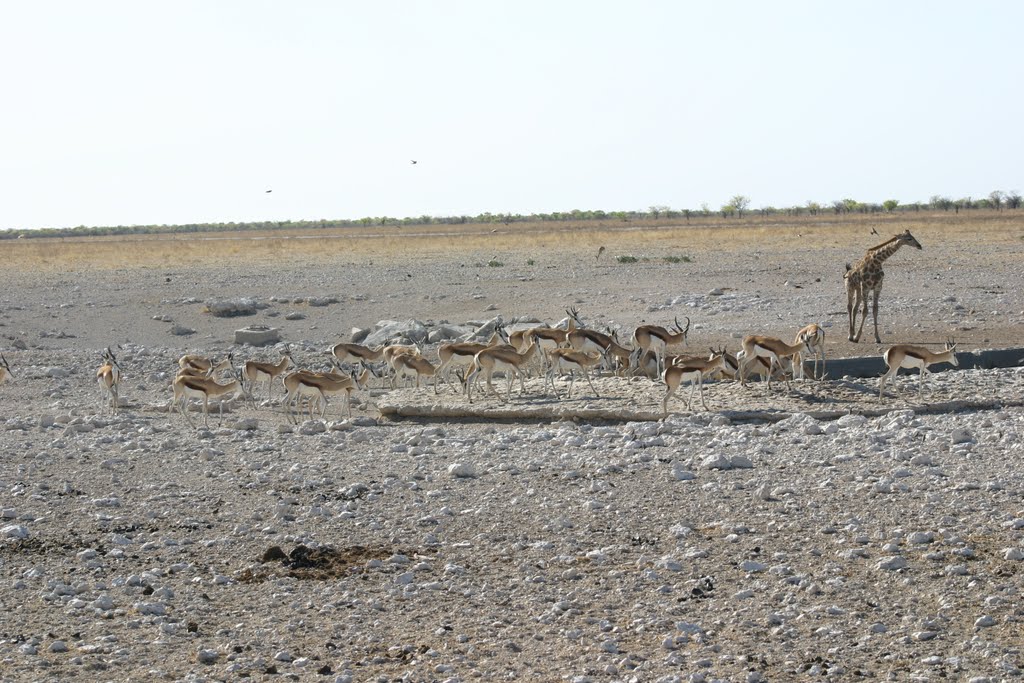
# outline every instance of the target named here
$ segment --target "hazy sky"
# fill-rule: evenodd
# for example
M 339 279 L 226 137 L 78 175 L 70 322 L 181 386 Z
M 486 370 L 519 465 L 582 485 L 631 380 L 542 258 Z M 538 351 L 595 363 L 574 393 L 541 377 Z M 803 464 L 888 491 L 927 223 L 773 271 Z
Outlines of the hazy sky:
M 985 2 L 653 2 L 491 0 L 258 2 L 253 0 L 38 2 L 0 2 L 0 228 L 17 228 L 467 214 L 591 209 L 718 208 L 736 193 L 749 196 L 753 208 L 838 199 L 924 201 L 934 194 L 981 197 L 993 190 L 1022 190 L 1024 2 Z

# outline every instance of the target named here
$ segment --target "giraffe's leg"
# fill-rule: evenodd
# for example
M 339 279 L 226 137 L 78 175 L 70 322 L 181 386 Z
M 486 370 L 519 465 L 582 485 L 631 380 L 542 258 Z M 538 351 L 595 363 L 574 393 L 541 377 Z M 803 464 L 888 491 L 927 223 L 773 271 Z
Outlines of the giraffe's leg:
M 847 283 L 848 307 L 848 313 L 849 331 L 848 340 L 852 342 L 855 341 L 854 334 L 856 324 L 857 298 L 857 288 Z
M 876 343 L 881 343 L 878 328 L 878 304 L 880 292 L 880 287 L 874 289 L 873 296 L 873 307 L 874 329 Z
M 857 333 L 856 334 L 852 341 L 856 343 L 859 342 L 868 313 L 868 297 L 869 291 L 866 291 L 862 286 L 858 293 L 858 301 L 861 309 L 861 318 Z

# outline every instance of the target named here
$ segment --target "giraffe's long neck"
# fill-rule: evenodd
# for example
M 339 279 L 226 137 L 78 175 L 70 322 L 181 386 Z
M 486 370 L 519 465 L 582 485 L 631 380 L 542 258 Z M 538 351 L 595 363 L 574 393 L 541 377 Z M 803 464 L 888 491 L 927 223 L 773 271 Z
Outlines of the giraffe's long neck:
M 871 253 L 872 258 L 876 263 L 880 264 L 883 262 L 898 250 L 902 246 L 903 242 L 896 240 L 879 248 Z

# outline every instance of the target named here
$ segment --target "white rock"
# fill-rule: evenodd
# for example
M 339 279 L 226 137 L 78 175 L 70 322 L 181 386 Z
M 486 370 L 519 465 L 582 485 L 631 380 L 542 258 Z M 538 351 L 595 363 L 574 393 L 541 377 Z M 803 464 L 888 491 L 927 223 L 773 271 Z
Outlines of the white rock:
M 973 625 L 977 628 L 981 628 L 994 626 L 997 622 L 992 616 L 988 615 L 984 615 L 976 620 Z
M 8 539 L 25 539 L 29 537 L 29 531 L 27 527 L 20 525 L 9 525 L 0 529 L 0 537 Z
M 700 466 L 705 469 L 713 469 L 726 470 L 731 469 L 732 464 L 729 458 L 723 454 L 713 454 L 704 458 Z
M 326 432 L 326 426 L 324 422 L 319 420 L 307 420 L 301 424 L 298 431 L 302 435 L 314 435 Z
M 876 569 L 893 571 L 905 568 L 907 565 L 905 558 L 898 556 L 886 556 L 881 558 L 880 558 L 876 565 Z
M 750 459 L 743 455 L 735 455 L 729 458 L 730 467 L 738 469 L 750 469 L 754 467 L 753 463 Z
M 1005 548 L 1003 554 L 1004 559 L 1013 561 L 1017 561 L 1024 560 L 1024 550 L 1017 548 Z
M 220 656 L 218 651 L 210 649 L 200 649 L 196 655 L 196 661 L 201 664 L 210 665 L 216 663 Z
M 951 443 L 954 444 L 973 443 L 974 441 L 973 435 L 967 429 L 960 428 L 952 430 L 951 434 Z
M 679 462 L 674 462 L 672 469 L 672 476 L 675 480 L 682 481 L 687 481 L 695 479 L 696 475 L 692 472 L 686 469 L 684 465 Z
M 840 417 L 835 423 L 841 428 L 861 427 L 868 423 L 868 418 L 862 415 L 851 414 Z
M 468 463 L 453 463 L 447 467 L 448 474 L 456 478 L 473 478 L 477 476 L 477 473 L 473 465 Z

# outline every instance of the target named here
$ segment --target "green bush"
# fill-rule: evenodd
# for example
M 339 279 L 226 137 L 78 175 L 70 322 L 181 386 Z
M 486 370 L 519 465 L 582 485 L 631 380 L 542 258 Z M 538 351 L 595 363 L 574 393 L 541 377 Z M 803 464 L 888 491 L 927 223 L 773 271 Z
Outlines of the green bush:
M 693 260 L 688 256 L 675 256 L 673 255 L 664 257 L 665 262 L 674 264 L 682 262 L 689 263 Z
M 503 267 L 504 263 L 499 261 L 495 259 L 491 259 L 487 264 L 488 267 Z
M 637 257 L 630 255 L 620 255 L 615 259 L 620 263 L 635 263 L 639 260 Z

